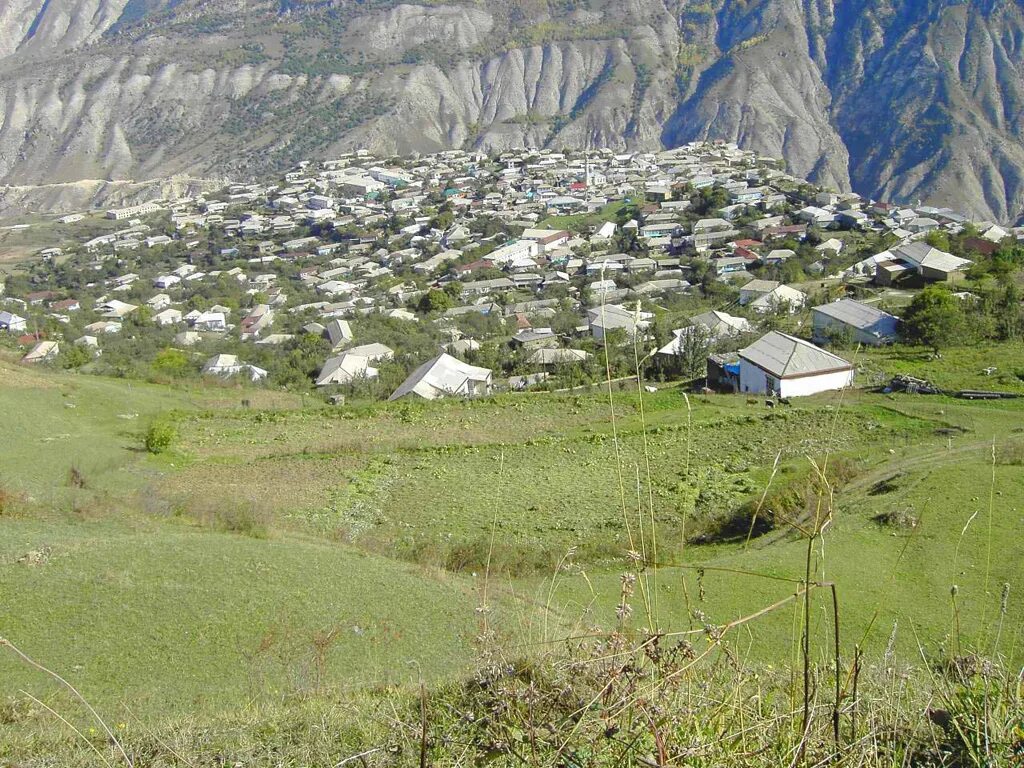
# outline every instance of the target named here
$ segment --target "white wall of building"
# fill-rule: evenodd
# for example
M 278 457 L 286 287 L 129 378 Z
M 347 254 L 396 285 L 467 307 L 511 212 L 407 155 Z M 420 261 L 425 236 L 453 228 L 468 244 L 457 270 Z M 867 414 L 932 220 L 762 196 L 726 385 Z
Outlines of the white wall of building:
M 854 370 L 841 371 L 781 380 L 775 379 L 769 383 L 770 374 L 741 357 L 740 362 L 740 391 L 744 393 L 759 394 L 766 394 L 773 388 L 781 397 L 792 397 L 805 396 L 827 391 L 839 390 L 853 383 Z

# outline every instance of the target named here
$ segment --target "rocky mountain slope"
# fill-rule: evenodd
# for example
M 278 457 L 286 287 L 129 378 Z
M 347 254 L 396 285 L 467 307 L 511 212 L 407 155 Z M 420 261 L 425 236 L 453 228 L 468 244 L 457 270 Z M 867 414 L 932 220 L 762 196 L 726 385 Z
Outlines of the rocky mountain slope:
M 724 138 L 785 159 L 791 171 L 825 184 L 897 200 L 922 200 L 1009 222 L 1024 218 L 1024 12 L 1014 0 L 491 0 L 416 5 L 376 0 L 9 0 L 0 6 L 0 182 L 19 185 L 74 181 L 85 178 L 139 179 L 183 173 L 199 177 L 244 177 L 350 147 L 401 152 L 456 146 L 483 147 L 598 145 L 627 149 L 663 147 L 702 137 Z

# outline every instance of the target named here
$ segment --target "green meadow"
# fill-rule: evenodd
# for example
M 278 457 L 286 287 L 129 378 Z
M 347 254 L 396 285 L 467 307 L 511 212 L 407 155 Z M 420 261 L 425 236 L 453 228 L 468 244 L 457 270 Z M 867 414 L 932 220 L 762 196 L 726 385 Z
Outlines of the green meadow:
M 480 633 L 494 631 L 516 654 L 540 653 L 560 638 L 621 626 L 622 602 L 630 628 L 675 634 L 741 621 L 730 633 L 731 653 L 753 662 L 784 666 L 797 658 L 801 602 L 791 599 L 808 566 L 819 587 L 811 600 L 812 655 L 825 663 L 834 637 L 830 585 L 836 585 L 843 655 L 859 648 L 876 660 L 889 646 L 910 666 L 970 648 L 1021 659 L 1024 498 L 1024 399 L 974 402 L 945 397 L 857 391 L 802 399 L 772 409 L 741 396 L 686 396 L 671 383 L 641 397 L 634 382 L 609 393 L 504 395 L 482 401 L 315 406 L 289 395 L 223 387 L 184 388 L 33 370 L 2 361 L 0 441 L 6 448 L 0 478 L 0 635 L 72 684 L 103 712 L 119 718 L 126 709 L 153 723 L 195 712 L 219 716 L 253 703 L 277 704 L 299 695 L 456 680 L 478 661 Z M 989 379 L 978 366 L 996 350 L 950 350 L 943 365 L 888 350 L 863 356 L 863 369 L 927 375 L 943 385 Z M 9 653 L 0 652 L 0 699 L 66 701 L 59 684 Z M 176 436 L 169 452 L 150 456 L 143 447 L 144 432 L 155 419 L 174 423 Z M 0 742 L 22 724 L 0 718 Z M 623 600 L 625 573 L 635 574 L 638 588 Z M 999 378 L 1000 389 L 1019 390 L 1017 383 Z M 807 531 L 825 530 L 808 545 Z

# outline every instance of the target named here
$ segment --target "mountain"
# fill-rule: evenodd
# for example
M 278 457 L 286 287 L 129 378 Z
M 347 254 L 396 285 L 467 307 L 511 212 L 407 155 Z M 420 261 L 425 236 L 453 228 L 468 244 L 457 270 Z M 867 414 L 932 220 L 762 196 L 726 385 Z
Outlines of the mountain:
M 473 0 L 416 5 L 379 0 L 8 0 L 0 8 L 0 183 L 31 185 L 94 179 L 142 179 L 173 175 L 244 178 L 357 146 L 385 152 L 430 151 L 445 147 L 609 146 L 625 150 L 663 147 L 705 137 L 734 140 L 746 147 L 784 158 L 792 172 L 826 185 L 893 200 L 945 205 L 1009 223 L 1024 220 L 1024 10 L 1013 0 Z

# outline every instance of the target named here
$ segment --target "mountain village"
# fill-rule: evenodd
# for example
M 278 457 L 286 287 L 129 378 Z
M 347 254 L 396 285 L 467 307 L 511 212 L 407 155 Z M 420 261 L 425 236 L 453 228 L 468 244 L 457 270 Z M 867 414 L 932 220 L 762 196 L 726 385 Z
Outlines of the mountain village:
M 970 220 L 949 209 L 894 205 L 815 187 L 780 170 L 780 163 L 727 143 L 709 141 L 659 153 L 516 151 L 490 156 L 461 150 L 394 159 L 356 151 L 326 162 L 304 162 L 271 184 L 228 184 L 215 194 L 63 216 L 58 223 L 81 236 L 55 242 L 9 276 L 0 299 L 0 345 L 21 349 L 23 362 L 127 376 L 220 379 L 237 386 L 277 386 L 318 392 L 329 400 L 472 397 L 503 390 L 566 389 L 626 376 L 643 365 L 654 378 L 690 381 L 705 389 L 785 398 L 847 387 L 855 380 L 854 347 L 893 343 L 904 333 L 900 313 L 927 284 L 945 284 L 966 309 L 979 299 L 963 284 L 1024 241 L 1024 230 Z

